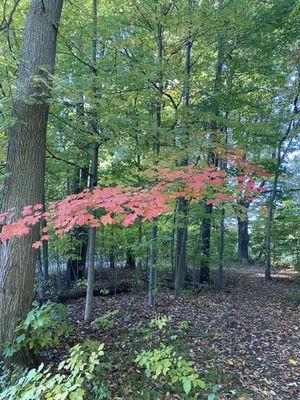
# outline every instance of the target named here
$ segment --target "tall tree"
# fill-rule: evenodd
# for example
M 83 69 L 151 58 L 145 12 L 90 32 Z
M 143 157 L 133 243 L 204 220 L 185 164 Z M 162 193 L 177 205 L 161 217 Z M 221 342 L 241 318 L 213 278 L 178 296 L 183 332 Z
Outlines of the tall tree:
M 181 143 L 183 154 L 180 165 L 185 167 L 188 163 L 188 158 L 186 153 L 190 131 L 189 111 L 190 107 L 191 81 L 191 70 L 192 66 L 191 57 L 192 46 L 193 42 L 192 37 L 192 32 L 191 19 L 194 9 L 194 0 L 187 0 L 188 20 L 189 18 L 185 42 L 185 65 L 183 83 L 183 91 L 182 95 L 183 107 L 183 117 L 182 138 Z M 187 222 L 188 207 L 187 200 L 183 197 L 179 197 L 177 203 L 177 220 L 178 226 L 176 230 L 176 247 L 175 270 L 175 296 L 179 295 L 184 283 L 186 272 L 186 248 L 188 231 Z
M 93 0 L 93 7 L 92 11 L 93 15 L 93 28 L 92 51 L 92 70 L 93 74 L 92 81 L 93 82 L 92 89 L 95 103 L 92 112 L 92 125 L 94 138 L 92 144 L 92 155 L 90 176 L 90 190 L 93 191 L 93 188 L 97 185 L 98 175 L 98 164 L 99 142 L 99 134 L 100 132 L 98 116 L 98 101 L 99 91 L 97 82 L 98 68 L 97 64 L 98 18 L 98 0 Z M 85 322 L 90 322 L 92 317 L 93 296 L 94 286 L 95 263 L 96 251 L 96 227 L 90 227 L 88 234 L 88 261 L 87 288 L 85 312 L 84 318 Z
M 60 20 L 63 0 L 33 0 L 30 5 L 25 31 L 22 55 L 19 67 L 18 80 L 18 90 L 15 96 L 12 115 L 15 119 L 14 125 L 10 128 L 8 138 L 7 175 L 4 185 L 2 211 L 14 209 L 18 216 L 25 205 L 43 203 L 44 191 L 45 159 L 46 131 L 48 118 L 51 77 L 54 71 L 58 25 Z M 30 234 L 23 238 L 2 242 L 0 253 L 0 348 L 6 340 L 12 339 L 16 322 L 25 316 L 30 309 L 34 293 L 34 279 L 37 257 L 37 250 L 33 249 L 32 245 L 39 235 L 39 231 L 36 227 Z
M 282 134 L 278 143 L 277 148 L 273 155 L 276 161 L 275 165 L 275 169 L 273 182 L 270 195 L 267 213 L 266 225 L 265 238 L 265 279 L 270 281 L 271 277 L 271 229 L 273 221 L 274 215 L 274 211 L 276 204 L 277 192 L 280 175 L 282 171 L 281 170 L 282 165 L 287 155 L 292 142 L 298 132 L 300 122 L 297 118 L 297 114 L 299 113 L 298 105 L 298 101 L 300 85 L 300 81 L 298 81 L 297 89 L 297 93 L 294 99 L 293 104 L 293 110 L 292 108 L 293 115 L 287 126 L 286 131 Z

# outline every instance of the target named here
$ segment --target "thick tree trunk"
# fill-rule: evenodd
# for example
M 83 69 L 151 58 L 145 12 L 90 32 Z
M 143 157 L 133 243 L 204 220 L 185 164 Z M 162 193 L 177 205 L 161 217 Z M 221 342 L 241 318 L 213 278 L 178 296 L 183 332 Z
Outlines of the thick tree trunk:
M 248 247 L 249 249 L 249 238 L 248 227 L 249 223 L 247 215 L 245 215 L 244 218 L 237 218 L 238 222 L 238 258 L 243 261 L 248 261 L 249 259 L 249 252 Z
M 45 158 L 46 131 L 48 118 L 50 87 L 51 81 L 48 75 L 53 73 L 55 61 L 57 30 L 62 8 L 63 0 L 32 0 L 26 25 L 21 59 L 18 78 L 18 91 L 13 106 L 13 117 L 17 120 L 9 132 L 8 138 L 7 175 L 4 185 L 2 211 L 12 208 L 19 214 L 24 206 L 43 202 L 44 190 Z M 0 348 L 6 340 L 12 339 L 16 321 L 20 318 L 24 318 L 30 309 L 33 297 L 34 280 L 37 257 L 37 251 L 32 248 L 33 242 L 38 239 L 39 230 L 37 226 L 27 237 L 12 239 L 1 244 L 0 259 Z
M 250 203 L 249 201 L 244 200 L 240 200 L 238 204 L 243 208 L 242 213 L 239 209 L 238 212 L 237 216 L 238 228 L 238 259 L 242 261 L 247 262 L 249 261 L 249 234 L 248 230 L 249 224 L 248 211 Z
M 129 247 L 126 252 L 126 263 L 125 267 L 131 269 L 135 269 L 136 267 L 136 263 L 135 258 L 133 254 L 131 249 Z

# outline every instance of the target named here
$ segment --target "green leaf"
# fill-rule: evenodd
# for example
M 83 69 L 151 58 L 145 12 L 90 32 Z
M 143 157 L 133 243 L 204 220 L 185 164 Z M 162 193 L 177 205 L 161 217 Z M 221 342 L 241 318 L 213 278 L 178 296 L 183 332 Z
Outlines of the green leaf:
M 184 378 L 183 381 L 183 388 L 186 394 L 190 394 L 189 393 L 191 390 L 192 386 L 190 380 L 188 378 Z

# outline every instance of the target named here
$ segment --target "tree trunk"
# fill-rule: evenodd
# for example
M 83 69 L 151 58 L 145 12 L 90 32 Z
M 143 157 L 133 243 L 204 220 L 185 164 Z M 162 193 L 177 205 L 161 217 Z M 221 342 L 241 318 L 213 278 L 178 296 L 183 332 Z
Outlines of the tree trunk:
M 155 221 L 154 221 L 151 232 L 151 242 L 150 259 L 149 278 L 148 299 L 148 304 L 152 306 L 155 306 L 156 289 L 157 275 L 156 267 L 157 259 L 157 225 Z
M 8 137 L 7 176 L 4 185 L 2 211 L 14 208 L 18 216 L 25 205 L 42 203 L 44 194 L 45 154 L 46 132 L 48 117 L 51 79 L 48 75 L 53 73 L 55 60 L 57 31 L 62 8 L 63 0 L 32 0 L 30 7 L 25 29 L 23 48 L 18 77 L 18 91 L 13 104 L 13 116 L 16 120 L 14 126 L 10 128 Z M 6 340 L 11 341 L 16 322 L 19 318 L 23 319 L 30 309 L 34 292 L 34 280 L 37 257 L 37 250 L 32 248 L 33 242 L 37 240 L 39 235 L 39 228 L 35 227 L 30 234 L 22 238 L 15 238 L 4 242 L 1 247 L 0 256 L 0 348 Z
M 201 234 L 201 261 L 200 272 L 199 283 L 210 283 L 210 272 L 209 268 L 210 250 L 211 228 L 211 222 L 212 212 L 213 208 L 212 205 L 205 205 L 204 207 L 205 211 L 205 215 L 202 221 Z
M 153 147 L 157 157 L 156 164 L 159 160 L 160 152 L 160 141 L 161 117 L 162 106 L 163 86 L 163 27 L 158 20 L 157 27 L 157 44 L 159 65 L 158 80 L 158 97 L 156 107 L 156 133 L 155 142 Z M 157 261 L 157 238 L 158 228 L 156 223 L 156 219 L 154 219 L 153 224 L 151 231 L 151 237 L 150 260 L 149 270 L 148 285 L 148 305 L 155 306 L 156 289 L 157 277 L 157 271 L 156 267 Z
M 136 267 L 136 263 L 134 255 L 133 256 L 132 251 L 129 247 L 126 252 L 126 263 L 125 267 L 131 269 L 135 269 Z
M 87 279 L 87 289 L 85 309 L 84 321 L 88 323 L 91 321 L 92 317 L 93 297 L 94 285 L 95 258 L 96 250 L 96 228 L 90 227 L 88 231 L 88 251 L 87 268 L 88 272 Z M 96 186 L 97 182 L 98 157 L 99 144 L 96 141 L 93 144 L 93 154 L 91 170 L 91 190 Z
M 179 219 L 179 226 L 176 231 L 176 247 L 175 270 L 175 296 L 179 295 L 182 289 L 186 273 L 186 251 L 187 235 L 188 231 L 187 226 L 187 212 L 188 214 L 187 202 L 185 198 L 178 198 L 177 207 Z M 183 108 L 186 114 L 183 125 L 182 140 L 182 148 L 183 152 L 186 152 L 189 136 L 189 120 L 190 96 L 190 84 L 191 62 L 192 39 L 191 24 L 190 22 L 189 25 L 185 41 L 185 65 L 183 89 Z M 192 16 L 194 5 L 194 0 L 188 0 L 187 4 L 189 16 Z M 188 159 L 186 154 L 185 154 L 180 164 L 182 166 L 188 165 Z
M 43 271 L 44 289 L 44 293 L 46 293 L 48 289 L 49 277 L 49 249 L 48 242 L 47 240 L 43 240 L 42 249 L 42 263 Z M 42 229 L 47 228 L 47 224 L 45 219 L 44 218 L 41 225 Z M 43 209 L 45 212 L 45 198 L 43 198 Z
M 277 187 L 279 176 L 279 172 L 280 162 L 275 173 L 275 176 L 273 184 L 272 189 L 271 195 L 268 207 L 266 226 L 265 241 L 265 279 L 270 281 L 271 277 L 271 229 L 273 220 L 274 208 L 276 196 Z
M 175 296 L 178 296 L 182 290 L 186 274 L 186 254 L 187 232 L 187 202 L 185 198 L 182 197 L 178 199 L 178 211 L 181 213 L 177 215 L 177 222 L 180 226 L 177 229 L 176 253 L 175 268 Z
M 91 174 L 90 185 L 91 192 L 97 184 L 98 174 L 97 175 L 98 168 L 99 138 L 100 129 L 99 131 L 98 110 L 98 99 L 99 95 L 98 90 L 98 86 L 96 81 L 98 73 L 97 64 L 97 46 L 98 24 L 97 26 L 98 13 L 97 9 L 98 5 L 98 0 L 93 0 L 92 8 L 93 12 L 93 29 L 92 52 L 93 76 L 94 82 L 92 88 L 95 104 L 92 112 L 93 116 L 92 124 L 94 135 L 99 137 L 96 137 L 93 142 L 92 153 Z M 92 316 L 94 281 L 95 264 L 96 244 L 96 228 L 90 227 L 88 233 L 88 263 L 87 288 L 84 321 L 88 323 L 92 320 Z
M 238 256 L 239 260 L 245 261 L 248 262 L 249 260 L 249 253 L 248 249 L 249 245 L 249 237 L 248 228 L 249 222 L 248 217 L 246 212 L 243 219 L 239 217 L 237 218 L 238 222 Z
M 213 210 L 213 206 L 204 204 L 205 211 L 205 215 L 202 221 L 201 236 L 201 259 L 200 274 L 199 283 L 210 283 L 210 254 L 211 232 L 211 219 Z M 222 76 L 224 52 L 224 42 L 225 38 L 223 32 L 219 38 L 218 42 L 217 55 L 217 59 L 215 76 L 213 92 L 214 92 L 214 96 L 212 110 L 214 112 L 215 116 L 219 116 L 220 113 L 220 109 L 218 97 L 220 89 L 222 82 Z M 216 166 L 218 165 L 219 161 L 215 155 L 209 149 L 208 160 L 208 164 Z M 215 120 L 211 122 L 211 127 L 213 131 L 218 131 L 218 124 Z M 219 10 L 222 6 L 222 0 L 218 0 L 218 4 Z M 213 135 L 212 140 L 213 142 L 215 140 Z
M 250 202 L 244 199 L 239 201 L 238 204 L 242 209 L 243 210 L 237 210 L 238 233 L 238 259 L 245 262 L 248 262 L 249 258 L 249 234 L 248 230 L 249 224 L 248 211 L 250 203 Z
M 221 217 L 219 223 L 219 227 L 218 248 L 218 267 L 216 284 L 216 288 L 217 290 L 221 290 L 223 285 L 223 279 L 224 259 L 224 226 L 225 214 L 225 210 L 224 205 L 221 210 Z
M 67 263 L 66 286 L 67 289 L 70 289 L 72 283 L 84 277 L 85 268 L 86 264 L 87 248 L 88 234 L 87 228 L 83 227 L 78 227 L 72 232 L 73 236 L 70 236 L 70 241 L 75 240 L 75 257 L 69 257 Z M 86 172 L 82 171 L 82 173 L 78 168 L 72 187 L 72 193 L 77 194 L 88 186 L 87 176 Z

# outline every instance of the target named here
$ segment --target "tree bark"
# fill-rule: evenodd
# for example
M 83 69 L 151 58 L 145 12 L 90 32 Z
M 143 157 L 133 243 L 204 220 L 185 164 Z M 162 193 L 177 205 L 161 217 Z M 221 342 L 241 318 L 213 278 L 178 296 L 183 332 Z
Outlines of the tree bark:
M 3 211 L 13 208 L 19 216 L 25 205 L 42 203 L 44 194 L 45 156 L 46 132 L 48 117 L 51 80 L 50 76 L 54 71 L 56 48 L 57 31 L 61 13 L 63 0 L 44 0 L 44 2 L 32 0 L 26 24 L 22 55 L 18 75 L 18 91 L 13 106 L 13 116 L 16 120 L 14 126 L 10 128 L 8 136 L 7 177 L 4 184 L 2 210 Z M 6 340 L 12 340 L 15 325 L 18 319 L 23 319 L 30 309 L 34 292 L 34 280 L 37 257 L 37 250 L 32 248 L 33 242 L 37 240 L 39 235 L 39 228 L 35 227 L 30 234 L 22 238 L 15 238 L 2 243 L 0 253 L 0 348 Z
M 294 115 L 289 123 L 285 133 L 281 139 L 278 144 L 277 150 L 276 161 L 276 167 L 272 189 L 268 207 L 266 226 L 265 241 L 265 279 L 270 281 L 271 277 L 271 230 L 276 202 L 277 188 L 280 175 L 280 171 L 282 164 L 287 156 L 290 145 L 294 137 L 290 135 L 294 130 L 296 133 L 299 126 L 299 120 L 295 122 L 295 117 Z M 293 114 L 295 115 L 299 113 L 298 107 L 297 107 L 299 92 L 299 83 L 298 81 L 297 93 L 294 99 L 293 106 Z M 289 142 L 284 150 L 283 149 L 284 142 L 289 138 Z
M 156 107 L 156 134 L 154 146 L 154 151 L 156 154 L 157 159 L 155 163 L 157 163 L 160 155 L 160 137 L 162 104 L 163 88 L 163 27 L 160 21 L 158 21 L 157 26 L 157 44 L 159 65 L 158 80 L 158 95 Z M 155 306 L 156 289 L 157 277 L 157 271 L 156 267 L 157 261 L 157 239 L 158 229 L 156 219 L 154 219 L 153 224 L 151 231 L 150 263 L 149 268 L 148 291 L 148 305 Z
M 242 211 L 238 210 L 237 216 L 238 228 L 238 259 L 242 261 L 247 262 L 249 261 L 249 234 L 248 230 L 249 224 L 248 211 L 250 203 L 249 201 L 245 200 L 240 200 L 238 204 L 239 206 L 244 207 Z
M 70 236 L 70 240 L 75 240 L 75 257 L 69 257 L 67 264 L 66 288 L 69 289 L 71 288 L 71 283 L 84 277 L 86 262 L 87 251 L 88 231 L 86 227 L 78 227 L 72 232 L 74 236 Z M 77 194 L 88 186 L 88 182 L 87 178 L 88 174 L 83 170 L 78 169 L 72 186 L 72 193 Z
M 176 248 L 175 273 L 175 296 L 179 295 L 183 287 L 185 279 L 186 273 L 186 254 L 187 232 L 187 202 L 185 198 L 182 197 L 178 199 L 178 208 L 177 223 L 181 224 L 177 228 L 176 237 L 177 235 Z
M 201 261 L 199 283 L 210 283 L 210 254 L 211 232 L 211 222 L 213 210 L 213 206 L 204 204 L 205 213 L 204 217 L 202 221 L 201 236 Z M 218 42 L 216 70 L 215 75 L 213 92 L 214 92 L 213 111 L 216 117 L 220 115 L 220 109 L 219 102 L 217 98 L 222 82 L 222 76 L 224 52 L 224 43 L 225 37 L 223 33 L 222 33 L 219 38 Z M 208 156 L 208 164 L 216 166 L 218 165 L 219 161 L 212 152 L 210 149 Z M 215 120 L 211 122 L 211 127 L 213 131 L 217 132 L 218 128 L 218 124 Z M 222 0 L 218 0 L 218 4 L 219 10 L 222 6 Z M 215 140 L 213 135 L 212 140 L 213 142 Z M 224 241 L 224 238 L 221 239 Z
M 157 257 L 157 229 L 158 231 L 157 225 L 155 220 L 153 224 L 151 231 L 151 239 L 150 260 L 149 277 L 148 298 L 148 304 L 152 306 L 155 306 L 156 291 L 157 273 L 156 267 Z
M 94 104 L 92 125 L 95 137 L 92 147 L 92 156 L 91 171 L 90 190 L 92 191 L 97 184 L 98 176 L 98 164 L 99 142 L 99 133 L 100 133 L 98 117 L 98 86 L 96 81 L 98 73 L 97 64 L 97 44 L 98 26 L 97 22 L 98 16 L 98 0 L 93 0 L 92 8 L 93 12 L 93 29 L 92 52 L 93 76 L 94 82 L 92 89 L 94 96 L 95 106 Z M 88 263 L 87 288 L 84 321 L 88 323 L 92 320 L 92 316 L 94 281 L 95 265 L 96 243 L 96 228 L 90 227 L 88 233 Z
M 279 170 L 281 162 L 280 160 L 281 158 L 279 154 L 279 159 L 276 171 L 272 188 L 271 196 L 269 202 L 267 214 L 266 228 L 265 239 L 265 277 L 266 281 L 271 279 L 271 230 L 273 219 L 275 202 L 276 196 L 276 192 L 278 183 L 279 175 Z M 280 149 L 279 147 L 278 151 L 280 154 Z
M 182 197 L 178 199 L 177 204 L 178 217 L 177 220 L 181 224 L 176 230 L 176 246 L 175 269 L 175 296 L 179 295 L 183 287 L 186 273 L 186 248 L 188 231 L 187 224 L 187 218 L 188 208 L 186 199 Z M 189 133 L 189 120 L 190 96 L 190 84 L 191 62 L 192 38 L 191 25 L 190 21 L 185 41 L 185 64 L 183 90 L 183 107 L 185 114 L 185 120 L 183 124 L 182 141 L 182 150 L 185 152 L 187 148 Z M 187 4 L 189 16 L 193 16 L 194 0 L 188 0 Z M 180 164 L 182 166 L 188 165 L 188 159 L 186 154 L 185 154 Z
M 248 227 L 249 223 L 247 215 L 245 215 L 244 219 L 242 219 L 238 217 L 238 258 L 243 261 L 248 261 L 249 259 L 249 252 L 248 248 L 249 242 L 249 238 Z
M 87 278 L 87 286 L 86 301 L 85 308 L 84 321 L 88 323 L 91 321 L 92 317 L 93 297 L 94 285 L 95 263 L 96 247 L 96 228 L 90 227 L 88 231 L 88 252 L 87 267 L 88 271 Z M 97 180 L 98 158 L 99 143 L 95 142 L 93 144 L 93 154 L 91 174 L 91 190 L 96 186 Z
M 213 208 L 212 205 L 204 205 L 205 214 L 202 221 L 201 234 L 201 251 L 200 249 L 201 257 L 201 261 L 200 272 L 199 283 L 210 283 L 210 272 L 209 268 L 210 250 L 211 228 L 211 222 L 212 212 Z
M 226 208 L 222 207 L 221 212 L 221 216 L 219 224 L 219 228 L 218 247 L 218 267 L 216 284 L 216 288 L 217 290 L 221 290 L 223 285 L 223 279 L 224 271 L 223 273 L 224 265 L 224 233 L 225 209 Z

